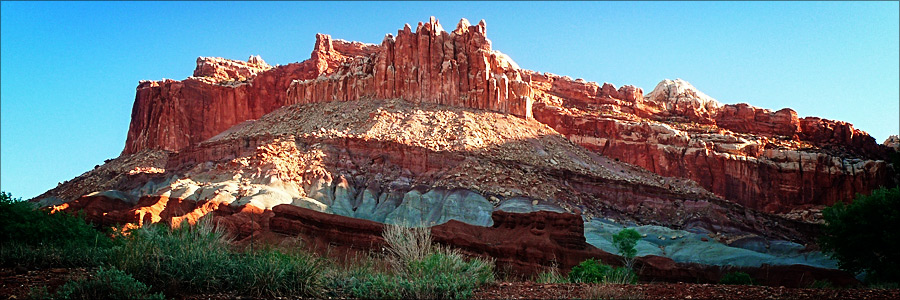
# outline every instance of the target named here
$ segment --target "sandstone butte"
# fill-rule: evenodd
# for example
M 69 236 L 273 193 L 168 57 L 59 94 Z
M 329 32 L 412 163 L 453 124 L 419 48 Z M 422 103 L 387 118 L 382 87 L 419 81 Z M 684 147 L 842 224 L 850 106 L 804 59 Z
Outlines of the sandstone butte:
M 210 213 L 242 238 L 281 234 L 301 236 L 314 245 L 337 245 L 346 249 L 369 249 L 380 246 L 381 223 L 411 221 L 435 224 L 436 239 L 475 254 L 492 256 L 516 269 L 536 271 L 554 261 L 566 269 L 586 257 L 614 257 L 585 243 L 583 218 L 598 217 L 684 229 L 701 228 L 719 239 L 750 234 L 813 245 L 822 206 L 849 200 L 896 179 L 887 157 L 895 148 L 877 144 L 871 136 L 847 123 L 813 117 L 801 118 L 789 108 L 773 111 L 744 104 L 722 104 L 682 80 L 663 80 L 648 94 L 634 85 L 619 87 L 522 69 L 506 55 L 492 49 L 484 20 L 473 26 L 464 18 L 451 33 L 444 30 L 435 18 L 411 28 L 409 24 L 377 45 L 333 39 L 319 33 L 309 60 L 272 67 L 256 55 L 245 61 L 200 57 L 192 77 L 183 80 L 141 81 L 137 88 L 127 139 L 122 155 L 33 199 L 55 210 L 84 210 L 92 221 L 108 224 L 182 223 Z M 714 279 L 720 274 L 710 266 L 676 263 L 664 257 L 647 256 L 641 276 L 663 280 Z M 797 266 L 747 270 L 783 274 L 769 283 L 795 285 L 790 276 L 850 281 L 845 273 Z M 496 242 L 512 235 L 519 238 Z

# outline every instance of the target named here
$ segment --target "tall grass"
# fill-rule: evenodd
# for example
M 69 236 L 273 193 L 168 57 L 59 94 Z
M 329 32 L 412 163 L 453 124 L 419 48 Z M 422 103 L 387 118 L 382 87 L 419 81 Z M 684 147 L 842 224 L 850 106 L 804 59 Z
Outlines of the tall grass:
M 382 234 L 387 244 L 388 259 L 396 269 L 400 270 L 405 268 L 409 263 L 425 259 L 426 256 L 434 252 L 433 243 L 430 228 L 426 227 L 408 227 L 390 224 L 386 224 Z
M 369 269 L 358 270 L 356 276 L 347 281 L 344 287 L 348 293 L 357 298 L 376 299 L 405 299 L 409 298 L 426 299 L 463 299 L 471 297 L 475 288 L 494 280 L 494 261 L 476 258 L 466 259 L 459 251 L 433 245 L 429 228 L 409 228 L 393 225 L 387 225 L 383 234 L 387 243 L 388 260 L 393 268 L 392 272 L 380 272 Z
M 553 264 L 548 270 L 537 275 L 537 276 L 534 280 L 538 283 L 550 284 L 567 283 L 568 281 L 566 277 L 561 273 L 557 265 Z
M 133 275 L 139 280 L 172 294 L 187 292 L 202 293 L 229 292 L 257 297 L 291 296 L 318 296 L 324 288 L 320 276 L 323 272 L 322 259 L 300 251 L 288 250 L 284 251 L 269 247 L 241 252 L 230 248 L 230 239 L 224 231 L 212 225 L 210 218 L 203 218 L 194 226 L 183 225 L 172 229 L 159 225 L 143 227 L 132 231 L 123 246 L 116 248 L 113 263 L 119 268 Z

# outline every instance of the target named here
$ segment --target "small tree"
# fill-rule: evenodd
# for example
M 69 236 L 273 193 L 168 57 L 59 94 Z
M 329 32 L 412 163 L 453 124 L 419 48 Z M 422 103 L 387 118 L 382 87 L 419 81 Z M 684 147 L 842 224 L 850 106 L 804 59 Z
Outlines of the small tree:
M 832 257 L 838 260 L 839 267 L 845 270 L 856 273 L 865 271 L 867 275 L 867 279 L 870 283 L 881 282 L 900 282 L 900 233 L 900 188 L 889 189 L 881 188 L 873 191 L 870 196 L 858 195 L 852 204 L 847 205 L 840 202 L 823 210 L 825 222 L 824 232 L 820 242 L 823 249 L 832 252 Z
M 641 236 L 635 229 L 623 229 L 613 236 L 613 243 L 621 256 L 622 254 L 626 268 L 632 269 L 637 250 L 634 248 Z

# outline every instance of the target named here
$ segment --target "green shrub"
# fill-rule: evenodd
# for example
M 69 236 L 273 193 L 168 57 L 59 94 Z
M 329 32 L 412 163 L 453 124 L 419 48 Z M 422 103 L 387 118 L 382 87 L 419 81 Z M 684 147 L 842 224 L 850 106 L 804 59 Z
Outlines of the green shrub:
M 124 272 L 113 268 L 106 269 L 101 267 L 91 277 L 68 282 L 61 287 L 50 299 L 64 299 L 68 300 L 81 299 L 89 300 L 94 299 L 126 300 L 137 299 L 165 299 L 161 293 L 150 293 L 150 288 Z
M 839 268 L 855 273 L 866 272 L 866 281 L 871 284 L 881 282 L 900 282 L 900 231 L 896 230 L 900 227 L 900 188 L 895 187 L 890 189 L 881 188 L 873 191 L 869 196 L 857 195 L 853 203 L 847 205 L 839 202 L 834 205 L 823 210 L 825 222 L 824 232 L 820 242 L 823 249 L 832 252 L 832 257 L 838 260 Z
M 603 282 L 605 277 L 612 269 L 609 265 L 602 264 L 600 261 L 592 259 L 587 259 L 576 266 L 569 272 L 568 277 L 570 282 L 579 283 L 598 283 Z
M 628 284 L 637 283 L 637 277 L 635 273 L 627 268 L 614 267 L 604 264 L 599 260 L 587 259 L 571 269 L 568 275 L 568 281 L 576 283 L 605 283 Z
M 147 226 L 130 231 L 122 246 L 116 248 L 114 262 L 117 267 L 133 275 L 139 280 L 147 283 L 171 293 L 176 293 L 180 291 L 211 292 L 227 289 L 229 278 L 236 275 L 237 264 L 229 249 L 228 240 L 222 231 L 214 229 L 207 221 L 194 226 L 183 225 L 174 229 L 161 225 Z
M 469 298 L 478 286 L 494 281 L 492 262 L 479 259 L 465 260 L 458 252 L 443 250 L 427 255 L 424 259 L 410 262 L 407 268 L 408 272 L 383 273 L 373 272 L 365 274 L 348 282 L 346 288 L 353 297 L 369 299 L 464 299 Z
M 264 248 L 259 250 L 249 251 L 239 256 L 237 263 L 238 270 L 230 280 L 234 286 L 249 295 L 257 297 L 274 297 L 284 295 L 295 295 L 318 296 L 323 287 L 321 278 L 325 265 L 321 259 L 300 251 L 284 251 L 272 248 Z
M 722 277 L 720 281 L 721 284 L 738 285 L 752 285 L 753 283 L 752 279 L 750 275 L 744 272 L 729 272 Z
M 35 204 L 14 198 L 8 193 L 0 191 L 0 239 L 3 243 L 0 249 L 0 265 L 6 266 L 19 265 L 30 267 L 90 267 L 97 266 L 105 262 L 113 243 L 112 239 L 86 222 L 83 218 L 65 213 L 56 213 L 52 214 L 43 210 L 38 210 Z
M 475 288 L 494 280 L 493 261 L 480 259 L 466 259 L 459 252 L 444 248 L 436 247 L 431 243 L 430 228 L 408 228 L 397 226 L 387 226 L 385 230 L 385 239 L 388 244 L 388 259 L 393 268 L 393 272 L 377 272 L 369 268 L 354 271 L 349 279 L 341 281 L 343 289 L 355 298 L 378 299 L 406 299 L 411 298 L 424 299 L 462 299 L 471 297 Z
M 172 294 L 188 291 L 192 293 L 207 293 L 230 292 L 258 297 L 293 296 L 315 297 L 321 293 L 323 286 L 321 279 L 323 261 L 308 254 L 297 251 L 283 252 L 270 248 L 241 252 L 231 249 L 228 236 L 222 230 L 214 228 L 208 216 L 193 226 L 183 225 L 173 229 L 160 225 L 148 226 L 131 231 L 122 246 L 115 248 L 115 265 L 141 280 Z

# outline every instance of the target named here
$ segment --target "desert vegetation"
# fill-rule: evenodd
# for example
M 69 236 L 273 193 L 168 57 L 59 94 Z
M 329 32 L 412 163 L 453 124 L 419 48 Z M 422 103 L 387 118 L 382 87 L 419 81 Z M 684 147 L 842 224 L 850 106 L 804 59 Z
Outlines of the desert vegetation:
M 222 293 L 254 297 L 275 297 L 286 296 L 316 298 L 327 297 L 386 298 L 441 298 L 460 299 L 469 298 L 477 287 L 494 281 L 494 261 L 479 258 L 468 258 L 456 250 L 432 243 L 430 229 L 387 226 L 384 235 L 387 244 L 386 255 L 372 255 L 346 266 L 303 250 L 299 247 L 269 246 L 240 248 L 233 245 L 228 234 L 214 225 L 211 218 L 204 218 L 192 226 L 187 223 L 172 227 L 157 224 L 122 232 L 94 228 L 80 217 L 61 213 L 52 214 L 35 208 L 32 204 L 3 193 L 0 205 L 3 245 L 0 249 L 0 264 L 5 267 L 35 268 L 46 267 L 85 267 L 94 270 L 89 277 L 72 280 L 53 292 L 43 289 L 33 289 L 31 297 L 37 299 L 160 299 L 177 295 Z
M 385 246 L 382 252 L 372 252 L 347 261 L 338 261 L 303 250 L 302 241 L 295 239 L 276 246 L 269 245 L 237 246 L 228 233 L 215 226 L 212 218 L 207 217 L 192 225 L 186 223 L 171 227 L 159 224 L 123 231 L 110 228 L 96 228 L 77 215 L 39 210 L 32 204 L 2 192 L 0 196 L 0 265 L 5 268 L 39 269 L 58 268 L 77 268 L 85 270 L 84 275 L 76 276 L 57 286 L 33 288 L 28 296 L 33 299 L 161 299 L 194 295 L 224 295 L 228 297 L 279 298 L 283 297 L 324 298 L 400 299 L 419 298 L 464 299 L 473 297 L 480 288 L 495 288 L 495 263 L 489 259 L 466 256 L 458 250 L 433 242 L 429 228 L 386 225 L 383 234 Z M 632 269 L 635 254 L 634 247 L 640 235 L 628 228 L 614 235 L 614 243 L 626 267 L 615 267 L 595 259 L 585 260 L 565 273 L 555 266 L 527 281 L 568 287 L 571 297 L 591 299 L 640 299 L 660 293 L 650 285 L 637 285 L 637 277 Z M 851 205 L 837 205 L 829 210 L 830 218 L 841 216 L 858 205 L 895 201 L 897 190 L 878 191 Z M 721 284 L 746 285 L 754 283 L 746 273 L 734 272 L 722 277 Z M 861 269 L 883 287 L 890 274 L 880 269 Z M 846 219 L 829 219 L 829 225 L 860 226 Z M 809 288 L 832 289 L 832 285 L 825 281 L 813 283 Z M 879 211 L 889 213 L 889 209 L 882 206 Z M 841 232 L 829 227 L 829 233 Z
M 875 189 L 870 195 L 858 195 L 850 205 L 839 202 L 823 210 L 823 215 L 826 223 L 820 243 L 823 249 L 831 252 L 833 257 L 838 260 L 840 268 L 855 273 L 864 273 L 866 283 L 877 285 L 890 285 L 897 286 L 900 279 L 900 234 L 897 230 L 900 225 L 900 187 Z

